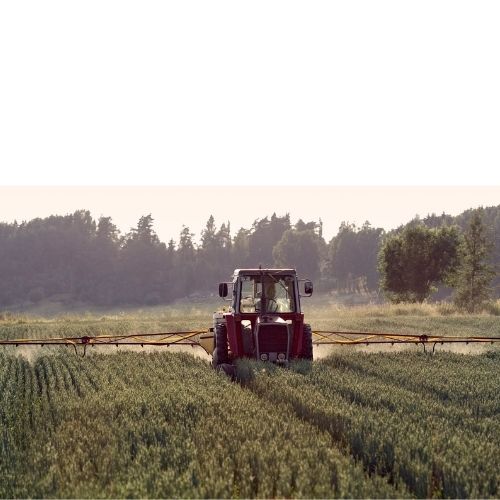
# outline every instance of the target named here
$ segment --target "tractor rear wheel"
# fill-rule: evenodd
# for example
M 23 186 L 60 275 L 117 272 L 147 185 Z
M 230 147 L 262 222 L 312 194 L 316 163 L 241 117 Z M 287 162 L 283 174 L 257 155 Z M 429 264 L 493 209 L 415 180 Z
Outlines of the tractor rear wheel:
M 215 346 L 212 358 L 212 364 L 215 369 L 220 365 L 229 363 L 227 333 L 226 325 L 222 324 L 217 324 L 214 329 Z
M 313 360 L 312 330 L 310 324 L 304 324 L 303 330 L 302 343 L 301 359 Z

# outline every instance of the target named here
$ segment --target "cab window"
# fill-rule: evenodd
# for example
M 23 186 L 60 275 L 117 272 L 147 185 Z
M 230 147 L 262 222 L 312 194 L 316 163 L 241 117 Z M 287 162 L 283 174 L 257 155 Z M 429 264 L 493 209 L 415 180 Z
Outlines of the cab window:
M 240 307 L 240 312 L 245 313 L 286 313 L 295 311 L 294 288 L 295 279 L 291 276 L 275 276 L 266 275 L 262 276 L 244 276 L 241 280 Z

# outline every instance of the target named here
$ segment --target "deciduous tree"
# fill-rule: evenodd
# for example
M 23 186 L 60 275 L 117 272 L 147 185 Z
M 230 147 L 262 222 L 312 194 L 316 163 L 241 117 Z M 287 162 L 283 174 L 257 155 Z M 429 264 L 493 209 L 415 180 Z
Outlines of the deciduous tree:
M 454 227 L 445 227 L 437 229 L 430 229 L 419 223 L 412 225 L 408 225 L 401 233 L 388 237 L 382 246 L 379 256 L 379 269 L 381 277 L 381 288 L 392 302 L 422 302 L 430 296 L 434 286 L 446 280 L 458 263 L 459 231 Z

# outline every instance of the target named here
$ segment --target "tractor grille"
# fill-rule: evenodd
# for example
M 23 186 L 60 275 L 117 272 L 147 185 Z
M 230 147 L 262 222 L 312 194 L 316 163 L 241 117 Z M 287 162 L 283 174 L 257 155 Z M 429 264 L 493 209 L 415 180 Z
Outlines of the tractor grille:
M 272 324 L 261 324 L 258 328 L 257 340 L 259 353 L 281 352 L 286 354 L 288 351 L 288 328 L 287 324 L 281 323 L 274 323 Z

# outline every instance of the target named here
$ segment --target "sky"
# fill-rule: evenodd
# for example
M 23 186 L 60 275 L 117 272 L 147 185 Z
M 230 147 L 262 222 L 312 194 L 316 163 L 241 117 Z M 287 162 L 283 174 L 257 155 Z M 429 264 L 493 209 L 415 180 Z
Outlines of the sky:
M 183 222 L 198 233 L 211 212 L 219 223 L 229 218 L 236 229 L 275 211 L 306 219 L 324 219 L 326 235 L 333 235 L 342 219 L 392 228 L 417 214 L 448 212 L 454 215 L 471 206 L 498 204 L 500 180 L 500 59 L 499 1 L 323 1 L 188 1 L 88 0 L 84 2 L 7 0 L 0 2 L 0 188 L 0 220 L 12 221 L 87 208 L 96 216 L 110 215 L 125 232 L 145 213 L 153 213 L 161 238 L 177 237 Z M 469 187 L 472 191 L 376 191 L 383 187 Z M 61 191 L 23 190 L 12 196 L 6 188 L 11 187 L 67 187 Z M 149 188 L 123 196 L 103 188 Z M 239 186 L 212 196 L 209 188 Z M 252 187 L 263 187 L 246 196 L 243 188 Z M 287 193 L 284 187 L 305 189 Z

